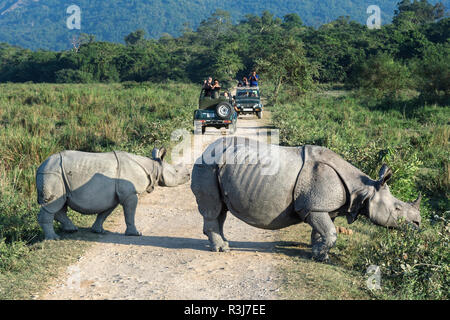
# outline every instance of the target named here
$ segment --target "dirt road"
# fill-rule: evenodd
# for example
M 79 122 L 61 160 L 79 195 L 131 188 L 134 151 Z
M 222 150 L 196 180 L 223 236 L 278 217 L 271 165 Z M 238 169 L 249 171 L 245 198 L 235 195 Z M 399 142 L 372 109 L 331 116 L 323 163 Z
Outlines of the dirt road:
M 141 198 L 136 217 L 136 224 L 142 233 L 143 237 L 125 237 L 123 233 L 125 228 L 121 211 L 111 216 L 112 222 L 107 226 L 110 233 L 98 237 L 95 244 L 83 255 L 75 265 L 70 266 L 41 299 L 222 299 L 278 299 L 282 276 L 275 271 L 287 258 L 274 252 L 276 232 L 253 228 L 229 214 L 225 226 L 225 234 L 230 241 L 231 253 L 214 253 L 209 251 L 207 237 L 202 234 L 203 220 L 197 209 L 195 199 L 188 183 L 175 188 L 158 188 L 152 193 Z M 266 130 L 268 121 L 265 114 L 265 119 L 259 120 L 251 116 L 246 116 L 238 121 L 238 128 L 236 135 L 254 137 L 259 130 Z M 208 128 L 203 147 L 221 136 L 220 131 Z

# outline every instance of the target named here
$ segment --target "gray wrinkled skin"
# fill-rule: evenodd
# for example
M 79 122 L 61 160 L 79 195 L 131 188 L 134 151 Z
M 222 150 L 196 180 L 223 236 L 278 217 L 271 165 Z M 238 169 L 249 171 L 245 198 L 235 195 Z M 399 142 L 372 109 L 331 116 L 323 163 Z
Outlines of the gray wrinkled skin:
M 60 237 L 54 232 L 53 223 L 54 218 L 61 223 L 63 230 L 67 232 L 76 232 L 77 228 L 67 216 L 67 207 L 83 214 L 97 214 L 97 218 L 91 230 L 96 233 L 104 233 L 103 224 L 105 220 L 119 204 L 123 207 L 126 225 L 126 235 L 133 236 L 139 236 L 142 234 L 135 228 L 135 213 L 138 202 L 138 195 L 146 192 L 151 193 L 156 185 L 169 187 L 173 187 L 187 182 L 190 177 L 189 171 L 183 165 L 173 166 L 163 161 L 166 149 L 154 149 L 152 159 L 123 152 L 97 153 L 89 153 L 74 151 L 65 151 L 51 156 L 43 162 L 37 171 L 36 182 L 38 201 L 41 207 L 38 217 L 38 222 L 43 229 L 46 240 L 56 240 Z
M 287 147 L 274 146 L 256 142 L 247 138 L 226 137 L 218 140 L 209 146 L 193 167 L 191 188 L 196 198 L 199 211 L 204 219 L 203 233 L 209 237 L 212 251 L 229 251 L 229 245 L 223 233 L 223 226 L 228 211 L 243 221 L 255 227 L 274 230 L 303 222 L 310 224 L 312 228 L 311 240 L 314 260 L 324 261 L 328 259 L 328 252 L 335 244 L 337 237 L 334 219 L 338 216 L 346 216 L 349 223 L 354 222 L 359 214 L 365 215 L 376 224 L 387 227 L 397 227 L 398 219 L 402 218 L 419 226 L 421 221 L 419 209 L 420 199 L 413 203 L 402 202 L 391 195 L 386 183 L 392 175 L 391 169 L 384 165 L 381 170 L 379 180 L 373 180 L 329 149 L 317 146 Z

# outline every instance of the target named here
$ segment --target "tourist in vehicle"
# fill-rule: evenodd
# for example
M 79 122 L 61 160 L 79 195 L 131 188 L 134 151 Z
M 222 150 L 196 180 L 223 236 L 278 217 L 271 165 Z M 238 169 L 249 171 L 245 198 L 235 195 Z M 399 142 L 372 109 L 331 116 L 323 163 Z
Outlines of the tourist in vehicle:
M 250 86 L 253 87 L 258 87 L 259 76 L 257 75 L 256 71 L 253 71 L 249 78 Z
M 244 87 L 248 87 L 249 86 L 249 82 L 247 78 L 248 77 L 244 77 L 242 82 Z
M 220 97 L 220 93 L 221 87 L 219 82 L 216 78 L 214 81 L 214 84 L 212 86 L 212 96 L 214 99 L 218 99 Z
M 204 89 L 204 93 L 205 97 L 211 97 L 213 93 L 213 87 L 214 85 L 212 81 L 213 80 L 212 77 L 208 77 L 208 79 L 206 80 L 204 80 L 203 89 Z

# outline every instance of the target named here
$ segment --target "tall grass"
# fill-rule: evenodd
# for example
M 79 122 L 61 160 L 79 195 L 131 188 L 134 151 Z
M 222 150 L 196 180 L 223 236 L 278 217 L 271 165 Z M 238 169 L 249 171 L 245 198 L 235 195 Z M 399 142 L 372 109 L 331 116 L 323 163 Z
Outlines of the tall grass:
M 149 156 L 153 147 L 168 144 L 173 129 L 190 127 L 194 110 L 197 104 L 198 88 L 193 85 L 174 83 L 162 84 L 140 83 L 124 83 L 107 85 L 97 84 L 87 85 L 21 84 L 0 84 L 0 270 L 7 269 L 13 265 L 13 258 L 26 254 L 26 244 L 42 238 L 42 234 L 36 219 L 39 208 L 36 201 L 35 174 L 37 167 L 51 154 L 65 150 L 78 150 L 90 152 L 103 152 L 115 150 L 121 150 Z
M 347 160 L 375 179 L 382 163 L 387 163 L 393 170 L 394 175 L 389 184 L 393 195 L 405 201 L 413 201 L 420 191 L 424 194 L 421 210 L 425 228 L 420 232 L 414 232 L 405 228 L 395 231 L 370 226 L 366 220 L 354 227 L 364 232 L 364 237 L 355 237 L 355 241 L 339 242 L 337 250 L 344 255 L 339 258 L 340 263 L 347 268 L 364 272 L 369 265 L 374 264 L 381 267 L 384 284 L 382 292 L 373 292 L 378 297 L 384 297 L 414 299 L 449 299 L 450 274 L 449 269 L 450 257 L 448 247 L 449 227 L 448 222 L 450 185 L 449 180 L 449 161 L 450 157 L 449 138 L 450 106 L 417 105 L 414 99 L 402 101 L 387 101 L 363 100 L 356 96 L 348 95 L 340 97 L 324 96 L 315 94 L 292 101 L 288 97 L 274 108 L 272 114 L 274 124 L 280 128 L 281 142 L 286 145 L 316 144 L 327 147 L 341 155 Z

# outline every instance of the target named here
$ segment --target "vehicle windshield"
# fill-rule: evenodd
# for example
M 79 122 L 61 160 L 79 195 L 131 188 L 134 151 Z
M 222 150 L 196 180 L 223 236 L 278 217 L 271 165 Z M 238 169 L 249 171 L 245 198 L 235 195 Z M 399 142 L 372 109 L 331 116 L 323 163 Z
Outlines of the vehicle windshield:
M 236 94 L 236 98 L 259 98 L 259 94 L 258 90 L 238 90 Z

